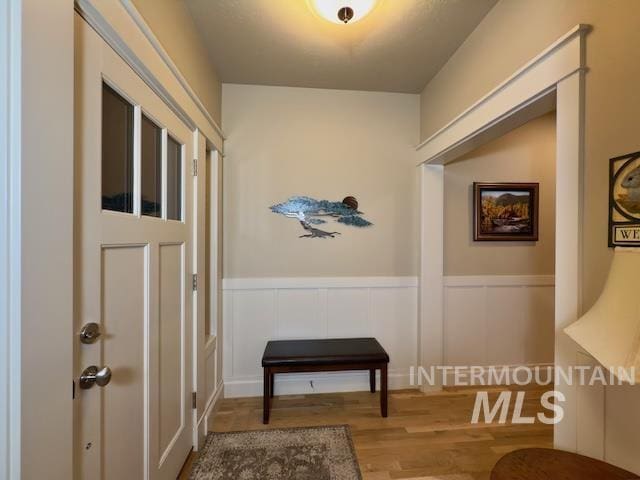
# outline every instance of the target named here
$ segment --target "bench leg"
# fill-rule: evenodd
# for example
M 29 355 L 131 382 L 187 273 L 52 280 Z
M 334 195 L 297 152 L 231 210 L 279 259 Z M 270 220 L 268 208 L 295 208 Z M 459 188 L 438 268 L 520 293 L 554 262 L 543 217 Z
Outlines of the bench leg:
M 270 407 L 271 383 L 271 373 L 269 368 L 265 367 L 264 369 L 263 388 L 263 424 L 268 424 L 269 422 Z
M 273 398 L 274 396 L 274 381 L 275 375 L 276 374 L 272 373 L 270 375 L 270 397 Z
M 387 370 L 387 364 L 383 364 L 381 368 L 381 386 L 380 395 L 381 413 L 382 417 L 388 417 L 388 393 Z
M 370 378 L 370 389 L 371 393 L 375 393 L 376 389 L 376 369 L 371 369 L 369 370 Z

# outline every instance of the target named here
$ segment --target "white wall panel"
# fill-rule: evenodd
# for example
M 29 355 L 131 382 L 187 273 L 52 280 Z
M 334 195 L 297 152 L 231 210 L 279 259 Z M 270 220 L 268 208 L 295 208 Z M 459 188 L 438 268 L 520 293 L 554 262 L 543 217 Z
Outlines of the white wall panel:
M 524 363 L 523 347 L 528 342 L 524 336 L 524 320 L 529 301 L 527 302 L 528 293 L 525 288 L 517 286 L 511 287 L 496 287 L 483 289 L 485 294 L 485 316 L 487 328 L 486 335 L 486 363 L 493 365 L 512 365 Z M 553 315 L 548 320 L 553 321 Z
M 233 293 L 233 313 L 231 326 L 232 334 L 232 342 L 230 350 L 232 357 L 232 371 L 234 376 L 247 376 L 258 375 L 261 371 L 261 358 L 266 342 L 274 337 L 275 331 L 275 314 L 276 290 L 247 290 Z
M 527 294 L 525 298 L 528 307 L 524 309 L 525 314 L 524 323 L 524 330 L 527 340 L 524 346 L 524 354 L 526 359 L 533 363 L 545 363 L 554 360 L 554 345 L 555 327 L 553 322 L 540 321 L 541 318 L 553 318 L 555 309 L 554 308 L 555 300 L 553 292 L 556 287 L 542 286 L 528 286 L 526 290 Z
M 390 355 L 390 384 L 392 388 L 409 387 L 409 367 L 418 363 L 417 287 L 414 279 L 364 278 L 337 279 L 319 278 L 271 278 L 258 281 L 237 279 L 225 281 L 223 299 L 225 396 L 262 395 L 261 358 L 267 340 L 283 338 L 318 338 L 372 336 L 377 338 Z M 505 365 L 553 363 L 554 295 L 553 276 L 474 276 L 470 277 L 446 277 L 444 294 L 445 312 L 445 363 L 449 365 Z M 366 373 L 347 373 L 282 374 L 276 381 L 276 394 L 287 394 L 357 390 L 366 390 L 368 386 Z
M 418 348 L 417 329 L 417 283 L 415 277 L 368 277 L 364 278 L 301 278 L 246 279 L 235 279 L 224 282 L 223 309 L 224 373 L 225 393 L 226 397 L 262 395 L 261 359 L 267 340 L 283 338 L 318 338 L 375 336 L 391 356 L 389 379 L 391 388 L 409 387 L 409 367 L 416 365 Z M 364 390 L 369 389 L 367 372 L 338 372 L 278 375 L 276 379 L 276 394 Z
M 554 331 L 554 288 L 553 276 L 456 276 L 445 278 L 444 301 L 445 305 L 444 326 L 445 365 L 509 365 L 553 363 Z
M 319 291 L 307 289 L 286 289 L 277 291 L 277 312 L 275 317 L 277 322 L 276 331 L 277 336 L 283 338 L 319 338 L 324 336 L 326 331 L 326 326 L 320 322 L 323 306 L 319 299 Z
M 369 318 L 369 289 L 357 288 L 344 288 L 340 289 L 332 289 L 327 292 L 327 337 L 348 337 L 369 336 L 373 335 Z
M 486 324 L 486 298 L 484 288 L 475 286 L 452 288 L 445 287 L 444 295 L 445 299 L 444 336 L 444 363 L 448 365 L 476 365 L 486 362 L 487 355 Z
M 232 291 L 223 291 L 222 296 L 222 317 L 223 327 L 222 338 L 223 346 L 231 346 L 233 343 L 233 300 L 234 296 Z M 222 351 L 222 374 L 223 378 L 231 377 L 233 370 L 233 352 L 231 348 L 223 348 Z
M 409 288 L 400 289 L 395 288 L 370 289 L 370 301 L 371 335 L 380 339 L 384 339 L 384 346 L 393 361 L 393 365 L 415 365 L 417 361 L 417 350 L 414 346 L 418 328 L 416 315 L 417 309 L 417 295 L 415 289 Z

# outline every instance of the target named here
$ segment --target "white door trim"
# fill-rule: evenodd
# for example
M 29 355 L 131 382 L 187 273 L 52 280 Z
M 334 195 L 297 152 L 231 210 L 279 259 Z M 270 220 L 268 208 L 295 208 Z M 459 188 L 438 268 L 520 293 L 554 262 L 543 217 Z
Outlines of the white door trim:
M 206 109 L 201 101 L 178 69 L 130 0 L 101 1 L 97 0 L 75 0 L 76 9 L 84 19 L 105 41 L 128 64 L 192 131 L 197 128 L 219 152 L 223 152 L 224 133 Z
M 196 242 L 200 245 L 197 249 L 197 261 L 194 265 L 198 276 L 198 287 L 195 293 L 194 326 L 194 363 L 194 383 L 197 387 L 197 399 L 194 411 L 194 450 L 199 451 L 209 431 L 209 420 L 213 415 L 219 399 L 223 398 L 223 388 L 222 377 L 219 373 L 222 345 L 221 337 L 222 329 L 220 274 L 220 214 L 219 210 L 221 197 L 220 164 L 222 157 L 206 143 L 203 136 L 198 144 L 198 170 L 195 179 L 196 188 L 197 206 Z M 209 266 L 206 265 L 207 257 L 205 250 L 206 242 L 209 242 Z M 209 299 L 209 319 L 206 318 L 205 298 Z M 206 321 L 210 322 L 208 337 L 206 333 Z M 210 228 L 207 231 L 207 214 Z M 207 268 L 210 275 L 206 276 Z
M 0 41 L 0 211 L 7 212 L 0 224 L 0 275 L 0 477 L 9 480 L 18 480 L 20 476 L 20 443 L 21 439 L 20 424 L 21 411 L 20 398 L 20 358 L 21 354 L 20 335 L 20 283 L 21 279 L 20 262 L 21 255 L 20 208 L 20 157 L 21 119 L 20 102 L 21 94 L 20 49 L 21 27 L 21 5 L 19 1 L 7 1 L 0 8 Z
M 131 0 L 120 0 L 122 4 L 142 32 L 168 67 L 203 115 L 224 141 L 226 137 L 222 129 L 211 115 L 195 92 L 184 77 L 161 44 L 157 38 L 136 8 Z
M 585 25 L 577 25 L 484 97 L 475 103 L 417 147 L 422 166 L 422 215 L 420 313 L 421 360 L 424 367 L 441 364 L 443 360 L 443 227 L 443 165 L 465 152 L 505 133 L 548 109 L 555 101 L 557 112 L 557 175 L 556 182 L 558 194 L 556 201 L 556 344 L 555 348 L 556 364 L 561 366 L 575 364 L 576 348 L 562 332 L 562 328 L 578 318 L 581 303 L 580 280 L 582 262 L 581 233 L 582 198 L 582 165 L 584 134 L 584 105 L 585 37 L 590 28 Z M 555 447 L 577 451 L 576 389 L 563 385 L 556 385 L 566 396 L 565 418 L 555 429 Z
M 220 256 L 218 232 L 219 180 L 218 168 L 219 158 L 217 151 L 211 149 L 205 138 L 197 130 L 194 134 L 195 154 L 197 161 L 197 175 L 193 175 L 194 183 L 194 272 L 197 276 L 197 288 L 194 292 L 193 327 L 194 334 L 193 343 L 194 368 L 193 373 L 193 385 L 197 392 L 196 407 L 193 412 L 194 416 L 194 451 L 198 451 L 204 443 L 208 430 L 208 419 L 215 406 L 215 401 L 220 398 L 221 386 L 217 380 L 215 360 L 218 355 L 219 342 L 217 336 L 219 328 L 211 329 L 207 335 L 206 321 L 219 325 L 219 311 L 220 286 L 218 281 Z M 207 242 L 210 242 L 209 260 L 211 265 L 206 265 L 207 256 L 205 251 Z M 209 319 L 206 318 L 206 299 L 209 300 Z M 206 230 L 208 214 L 210 230 Z M 209 359 L 214 356 L 213 368 Z
M 417 146 L 420 163 L 442 163 L 451 158 L 444 156 L 455 148 L 469 141 L 486 130 L 494 128 L 500 121 L 512 117 L 519 111 L 527 107 L 554 89 L 560 81 L 578 71 L 586 70 L 583 39 L 590 29 L 588 25 L 578 24 L 505 80 L 499 85 Z

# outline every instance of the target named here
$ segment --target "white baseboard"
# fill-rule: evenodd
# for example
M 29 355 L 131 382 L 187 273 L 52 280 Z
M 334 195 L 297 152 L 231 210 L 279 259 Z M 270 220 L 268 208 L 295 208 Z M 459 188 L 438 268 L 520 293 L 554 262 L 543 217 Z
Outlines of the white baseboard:
M 204 416 L 204 424 L 205 432 L 209 432 L 209 427 L 210 419 L 216 411 L 219 406 L 219 403 L 221 399 L 225 398 L 224 394 L 225 390 L 224 382 L 221 380 L 216 387 L 216 391 L 210 400 L 208 404 L 205 409 Z
M 369 391 L 369 372 L 343 372 L 315 373 L 285 374 L 276 374 L 275 381 L 275 395 L 289 395 L 365 391 Z M 225 381 L 225 398 L 254 397 L 263 395 L 263 381 L 261 377 L 249 377 L 241 379 L 234 379 Z M 418 387 L 411 386 L 408 369 L 406 372 L 398 371 L 390 371 L 388 375 L 389 390 L 394 390 Z M 379 373 L 376 382 L 378 391 L 380 386 Z
M 206 405 L 204 411 L 199 420 L 196 428 L 197 436 L 197 440 L 194 444 L 194 451 L 198 451 L 200 445 L 203 445 L 206 436 L 210 430 L 210 422 L 211 418 L 215 413 L 220 403 L 220 400 L 224 398 L 224 384 L 221 380 L 216 387 L 215 393 L 211 396 Z

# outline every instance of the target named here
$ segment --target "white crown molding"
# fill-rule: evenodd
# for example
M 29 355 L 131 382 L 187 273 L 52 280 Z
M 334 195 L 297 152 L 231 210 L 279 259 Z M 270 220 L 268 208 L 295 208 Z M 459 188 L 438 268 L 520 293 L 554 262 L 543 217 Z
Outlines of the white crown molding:
M 205 117 L 222 138 L 225 141 L 226 137 L 222 129 L 213 118 L 200 99 L 168 54 L 141 15 L 130 0 L 120 0 L 122 4 L 136 24 L 175 76 Z
M 513 118 L 515 113 L 528 107 L 555 90 L 557 84 L 577 71 L 585 69 L 583 51 L 581 44 L 582 37 L 591 30 L 589 25 L 578 24 L 496 87 L 415 147 L 421 159 L 418 163 L 441 163 L 447 159 L 446 154 L 504 120 Z M 535 88 L 538 93 L 531 97 L 532 83 L 538 83 Z M 523 89 L 522 82 L 526 78 L 527 87 Z M 520 96 L 521 100 L 513 100 Z M 476 127 L 482 125 L 481 129 Z
M 341 288 L 397 288 L 418 287 L 418 277 L 281 277 L 279 278 L 233 278 L 223 279 L 222 284 L 223 290 L 248 290 L 271 289 L 314 289 L 318 288 L 322 289 Z
M 141 15 L 129 0 L 120 0 L 116 2 L 98 2 L 94 0 L 75 0 L 76 10 L 82 17 L 106 42 L 149 86 L 191 130 L 199 129 L 215 147 L 218 151 L 222 151 L 225 135 L 177 67 Z

